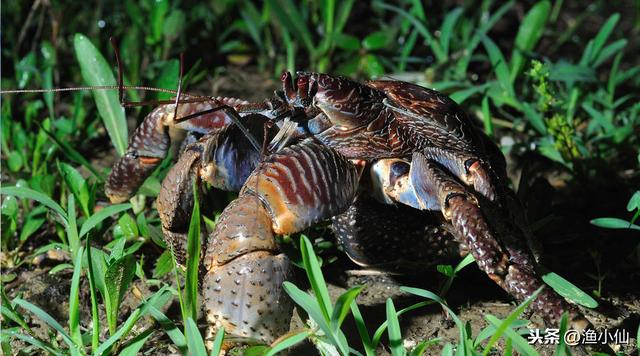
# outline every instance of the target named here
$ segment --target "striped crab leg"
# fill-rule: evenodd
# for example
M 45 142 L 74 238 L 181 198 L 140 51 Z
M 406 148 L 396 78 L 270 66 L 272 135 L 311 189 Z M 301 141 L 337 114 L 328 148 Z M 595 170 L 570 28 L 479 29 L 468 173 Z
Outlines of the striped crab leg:
M 289 259 L 279 249 L 275 240 L 275 235 L 295 233 L 346 210 L 354 199 L 359 179 L 357 168 L 341 155 L 327 147 L 307 140 L 283 149 L 267 157 L 247 180 L 238 197 L 223 212 L 215 229 L 211 234 L 203 263 L 206 271 L 203 281 L 203 291 L 210 338 L 220 327 L 224 327 L 229 346 L 235 343 L 270 343 L 288 331 L 293 306 L 281 286 L 291 275 Z

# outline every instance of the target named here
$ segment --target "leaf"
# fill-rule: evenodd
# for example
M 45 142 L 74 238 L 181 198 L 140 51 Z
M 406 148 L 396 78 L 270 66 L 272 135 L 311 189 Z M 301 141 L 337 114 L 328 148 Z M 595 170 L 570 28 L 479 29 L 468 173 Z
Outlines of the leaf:
M 590 221 L 591 224 L 604 228 L 615 229 L 627 229 L 640 230 L 640 226 L 632 224 L 628 221 L 622 219 L 611 217 L 604 217 L 602 218 L 597 218 Z
M 187 344 L 186 339 L 180 328 L 177 327 L 171 319 L 170 319 L 163 313 L 152 305 L 148 305 L 148 310 L 151 315 L 160 325 L 165 331 L 176 347 L 185 355 L 187 348 Z
M 546 274 L 542 276 L 543 281 L 554 289 L 557 293 L 566 298 L 588 308 L 595 308 L 599 305 L 594 299 L 574 285 L 554 272 Z
M 201 335 L 194 320 L 190 316 L 186 323 L 186 329 L 188 345 L 189 354 L 195 356 L 205 356 L 207 355 L 204 343 Z
M 551 5 L 549 1 L 545 0 L 537 3 L 531 8 L 522 21 L 515 39 L 515 46 L 512 53 L 510 79 L 513 84 L 524 65 L 524 53 L 530 52 L 538 42 L 542 35 L 548 18 Z
M 446 16 L 444 20 L 442 25 L 440 39 L 440 43 L 442 50 L 447 58 L 449 55 L 449 51 L 452 33 L 455 26 L 458 20 L 464 11 L 464 7 L 457 7 L 449 12 Z
M 22 155 L 17 151 L 12 151 L 8 154 L 7 159 L 7 163 L 8 167 L 11 172 L 15 172 L 19 171 L 22 167 L 23 163 Z
M 327 335 L 333 335 L 327 321 L 324 317 L 320 307 L 320 302 L 316 299 L 313 298 L 308 294 L 300 289 L 292 283 L 285 281 L 283 284 L 283 288 L 293 301 L 301 307 L 318 325 Z
M 370 50 L 375 50 L 385 48 L 389 44 L 390 40 L 388 31 L 377 31 L 368 35 L 363 39 L 362 44 L 363 48 Z
M 222 351 L 223 341 L 224 341 L 225 331 L 224 327 L 219 327 L 221 328 L 217 330 L 213 345 L 212 346 L 210 355 L 213 356 L 220 355 Z
M 360 286 L 354 286 L 342 294 L 337 300 L 334 307 L 333 313 L 331 317 L 331 325 L 334 330 L 338 330 L 342 324 L 344 320 L 350 309 L 352 303 L 364 287 Z
M 156 261 L 156 263 L 153 272 L 153 278 L 160 278 L 170 272 L 173 267 L 171 252 L 169 250 L 165 250 Z
M 632 196 L 629 201 L 626 208 L 628 212 L 632 212 L 637 209 L 640 209 L 640 191 L 636 191 Z
M 40 308 L 29 302 L 20 298 L 15 298 L 13 301 L 15 304 L 29 311 L 34 314 L 43 321 L 51 327 L 60 333 L 63 339 L 70 349 L 77 351 L 79 349 L 76 345 L 73 340 L 60 324 L 50 315 Z
M 0 187 L 0 194 L 14 196 L 23 199 L 29 199 L 37 201 L 57 213 L 61 219 L 63 223 L 63 225 L 68 226 L 68 222 L 67 215 L 63 208 L 58 204 L 54 201 L 42 193 L 28 188 L 22 187 L 17 187 Z
M 114 236 L 117 238 L 122 237 L 130 240 L 136 238 L 138 235 L 137 221 L 128 213 L 122 214 L 118 220 L 118 224 L 114 230 Z
M 82 225 L 80 231 L 79 238 L 86 234 L 97 225 L 106 219 L 114 215 L 131 208 L 131 203 L 125 203 L 123 204 L 112 205 L 98 211 L 98 212 L 90 216 Z
M 402 344 L 402 339 L 399 322 L 393 302 L 391 298 L 387 298 L 386 303 L 386 313 L 388 325 L 389 346 L 391 350 L 392 356 L 401 356 L 405 354 L 405 351 Z
M 68 164 L 62 162 L 58 162 L 58 168 L 66 184 L 74 195 L 78 200 L 85 216 L 90 216 L 89 205 L 90 195 L 88 186 L 86 180 L 78 171 Z
M 294 345 L 298 344 L 311 335 L 311 331 L 307 329 L 290 335 L 285 338 L 280 340 L 272 347 L 266 352 L 265 356 L 271 356 L 275 355 L 279 352 L 283 351 Z
M 92 92 L 99 112 L 106 129 L 117 152 L 121 156 L 126 152 L 128 135 L 126 118 L 124 114 L 124 110 L 120 105 L 117 91 L 103 90 L 93 90 Z M 109 65 L 104 58 L 88 38 L 81 34 L 77 33 L 74 37 L 74 45 L 75 53 L 81 68 L 81 73 L 84 80 L 88 85 L 93 86 L 116 85 L 116 81 Z
M 516 320 L 518 316 L 522 314 L 527 307 L 536 299 L 544 287 L 541 287 L 538 289 L 528 297 L 515 309 L 511 312 L 505 320 L 498 324 L 491 323 L 496 327 L 495 331 L 489 340 L 484 350 L 483 355 L 488 355 L 491 350 L 491 348 L 499 339 L 503 334 L 508 332 L 508 330 L 512 330 L 511 326 Z M 485 315 L 485 319 L 489 320 L 490 315 Z
M 342 49 L 349 51 L 356 51 L 360 49 L 360 41 L 354 36 L 346 34 L 334 34 L 334 40 L 337 46 Z
M 365 324 L 359 309 L 354 299 L 351 303 L 351 309 L 352 313 L 360 338 L 362 341 L 365 352 L 367 356 L 372 356 L 376 355 L 375 347 L 372 342 Z
M 517 333 L 511 328 L 507 326 L 504 332 L 513 343 L 516 348 L 520 353 L 524 355 L 539 356 L 539 353 L 535 351 L 531 345 L 521 336 Z M 495 317 L 491 315 L 485 315 L 485 318 L 492 324 L 497 327 L 502 324 L 500 320 Z
M 131 340 L 119 351 L 119 356 L 136 356 L 144 345 L 147 340 L 151 337 L 154 331 L 154 328 L 150 328 L 145 331 L 141 333 L 136 336 Z
M 104 277 L 106 294 L 105 303 L 107 318 L 111 335 L 115 334 L 117 323 L 118 313 L 120 304 L 126 292 L 128 291 L 129 285 L 133 279 L 135 272 L 135 260 L 133 255 L 127 255 L 112 263 L 108 266 Z
M 591 64 L 595 61 L 604 45 L 607 41 L 610 35 L 620 18 L 620 14 L 616 13 L 611 15 L 603 25 L 600 30 L 596 36 L 592 41 L 593 45 L 589 54 L 587 63 Z M 581 60 L 581 64 L 584 64 Z
M 187 249 L 186 276 L 185 283 L 186 305 L 189 315 L 196 320 L 199 306 L 198 303 L 198 278 L 200 261 L 201 237 L 201 229 L 200 212 L 198 194 L 199 190 L 196 185 L 196 181 L 194 179 L 192 188 L 193 194 L 193 208 L 188 233 Z
M 176 59 L 167 61 L 163 64 L 160 70 L 160 74 L 156 78 L 154 82 L 154 86 L 161 88 L 171 89 L 173 90 L 177 89 L 179 78 L 179 61 Z M 156 93 L 157 100 L 167 100 L 171 98 L 174 94 L 166 93 L 160 93 Z
M 512 97 L 516 97 L 512 83 L 510 79 L 510 73 L 507 64 L 503 55 L 498 47 L 490 38 L 486 36 L 482 36 L 482 41 L 489 56 L 491 64 L 493 68 L 499 83 L 503 90 Z
M 313 291 L 318 301 L 319 306 L 325 321 L 328 322 L 333 311 L 332 309 L 331 302 L 326 284 L 317 258 L 314 252 L 312 243 L 310 241 L 305 235 L 301 235 L 300 248 L 304 267 Z M 316 322 L 321 323 L 317 319 Z
M 365 71 L 369 77 L 373 78 L 377 78 L 383 75 L 385 71 L 383 66 L 378 57 L 372 54 L 366 54 L 362 59 L 362 65 Z
M 81 245 L 77 252 L 75 261 L 74 262 L 74 269 L 71 281 L 71 285 L 69 297 L 69 327 L 70 333 L 74 341 L 78 345 L 83 345 L 82 337 L 79 325 L 80 318 L 79 297 L 80 280 L 82 269 L 83 248 Z
M 8 330 L 2 329 L 3 333 L 7 333 L 9 335 L 25 342 L 39 348 L 44 351 L 56 356 L 59 355 L 61 356 L 65 354 L 57 350 L 52 346 L 40 340 L 29 335 L 21 334 L 23 333 L 18 333 L 12 330 Z

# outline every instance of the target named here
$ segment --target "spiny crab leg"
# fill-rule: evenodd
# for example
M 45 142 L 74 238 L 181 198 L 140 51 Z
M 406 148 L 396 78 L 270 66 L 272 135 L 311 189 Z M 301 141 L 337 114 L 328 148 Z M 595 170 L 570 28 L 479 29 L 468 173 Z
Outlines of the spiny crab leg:
M 481 195 L 475 195 L 439 163 L 429 159 L 423 153 L 414 153 L 409 171 L 388 168 L 394 165 L 407 165 L 407 161 L 391 159 L 378 162 L 380 172 L 385 172 L 392 177 L 382 181 L 382 185 L 389 184 L 384 191 L 394 201 L 405 203 L 424 210 L 440 210 L 445 218 L 451 225 L 454 238 L 460 243 L 468 247 L 479 267 L 496 283 L 506 291 L 521 301 L 533 294 L 539 288 L 545 285 L 535 270 L 536 265 L 532 256 L 528 251 L 523 233 L 514 223 L 509 223 L 503 214 L 504 210 Z M 554 324 L 559 321 L 563 312 L 569 312 L 571 326 L 582 331 L 590 325 L 581 313 L 547 286 L 532 303 L 531 308 L 548 322 Z
M 225 328 L 225 340 L 229 341 L 228 347 L 236 343 L 270 343 L 288 331 L 292 310 L 291 302 L 282 289 L 282 282 L 290 277 L 289 261 L 285 254 L 281 254 L 274 237 L 278 234 L 292 234 L 346 210 L 353 201 L 358 184 L 357 168 L 341 155 L 325 146 L 319 145 L 310 140 L 305 141 L 285 148 L 267 157 L 247 180 L 237 199 L 225 208 L 210 238 L 203 263 L 206 273 L 203 280 L 206 317 L 210 326 L 208 337 L 212 337 L 221 326 Z

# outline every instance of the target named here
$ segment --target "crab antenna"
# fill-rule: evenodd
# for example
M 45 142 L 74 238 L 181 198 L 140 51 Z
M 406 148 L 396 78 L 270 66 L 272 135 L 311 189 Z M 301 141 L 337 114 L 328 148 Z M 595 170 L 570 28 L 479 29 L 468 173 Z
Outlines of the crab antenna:
M 118 85 L 119 101 L 124 107 L 125 100 L 124 100 L 123 77 L 123 71 L 121 62 L 119 49 L 117 45 L 116 41 L 114 37 L 110 37 L 110 42 L 115 54 L 118 70 Z
M 178 81 L 177 94 L 175 102 L 174 112 L 173 119 L 177 118 L 178 108 L 178 106 L 180 102 L 181 91 L 182 87 L 182 83 L 184 67 L 184 53 L 180 53 L 180 69 Z

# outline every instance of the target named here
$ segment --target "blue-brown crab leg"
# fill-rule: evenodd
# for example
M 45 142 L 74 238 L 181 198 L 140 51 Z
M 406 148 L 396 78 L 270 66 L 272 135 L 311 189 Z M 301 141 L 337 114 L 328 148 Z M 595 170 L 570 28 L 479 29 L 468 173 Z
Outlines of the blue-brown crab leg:
M 262 153 L 245 139 L 245 133 L 236 126 L 232 125 L 207 134 L 197 141 L 187 145 L 181 153 L 177 162 L 172 167 L 163 181 L 156 203 L 162 226 L 165 239 L 172 249 L 179 265 L 183 265 L 186 251 L 187 234 L 193 207 L 193 190 L 194 184 L 200 191 L 201 201 L 206 201 L 206 195 L 203 186 L 204 182 L 217 189 L 228 191 L 239 191 L 248 177 L 258 164 Z M 245 127 L 257 136 L 263 134 L 263 126 L 260 121 L 247 118 Z M 267 139 L 274 137 L 278 130 L 274 127 L 267 132 Z M 204 212 L 209 204 L 201 204 Z M 202 229 L 203 235 L 206 230 Z
M 144 181 L 167 155 L 172 148 L 176 150 L 184 140 L 187 133 L 195 133 L 201 135 L 214 133 L 223 129 L 234 123 L 235 119 L 228 110 L 210 111 L 219 107 L 227 107 L 234 110 L 241 111 L 246 109 L 251 112 L 259 111 L 258 106 L 239 99 L 222 97 L 217 97 L 208 101 L 179 104 L 177 110 L 174 104 L 161 105 L 149 113 L 138 128 L 134 132 L 131 138 L 125 155 L 119 158 L 109 176 L 105 185 L 105 193 L 113 203 L 123 202 L 132 197 Z M 265 104 L 260 108 L 268 114 L 272 108 Z M 189 120 L 180 120 L 186 116 Z
M 247 180 L 238 197 L 223 212 L 209 239 L 204 266 L 206 273 L 203 280 L 203 291 L 210 338 L 223 325 L 229 343 L 270 343 L 288 331 L 293 306 L 282 288 L 282 282 L 290 276 L 288 257 L 279 251 L 274 235 L 295 233 L 332 216 L 342 213 L 353 201 L 358 183 L 358 170 L 348 160 L 328 147 L 307 140 L 293 145 L 267 157 Z
M 390 180 L 394 186 L 387 189 L 390 199 L 406 203 L 420 209 L 440 210 L 445 218 L 451 225 L 454 236 L 459 242 L 467 246 L 477 262 L 478 266 L 496 283 L 510 294 L 521 301 L 533 294 L 537 289 L 544 285 L 535 268 L 536 264 L 526 245 L 525 239 L 520 228 L 505 218 L 503 209 L 481 195 L 474 194 L 438 163 L 430 160 L 423 153 L 414 153 L 411 162 L 410 172 Z M 579 311 L 547 286 L 531 304 L 531 308 L 548 322 L 554 324 L 558 322 L 564 312 L 568 312 L 572 328 L 583 330 L 590 324 Z M 399 160 L 380 161 L 380 164 L 398 164 Z M 406 198 L 414 194 L 413 199 Z

